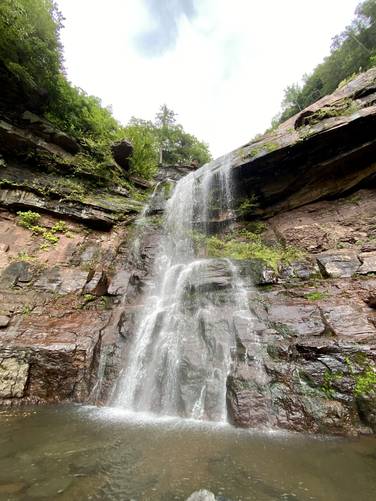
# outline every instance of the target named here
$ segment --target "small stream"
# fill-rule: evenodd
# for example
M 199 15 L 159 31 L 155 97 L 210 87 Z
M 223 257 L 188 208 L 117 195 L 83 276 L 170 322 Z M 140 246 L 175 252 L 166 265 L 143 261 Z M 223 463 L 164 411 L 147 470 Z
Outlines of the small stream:
M 372 501 L 376 491 L 376 442 L 375 438 L 340 439 L 278 433 L 260 433 L 232 428 L 228 425 L 169 418 L 153 420 L 141 414 L 131 414 L 118 409 L 71 406 L 20 409 L 0 411 L 0 500 L 28 501 L 38 499 L 67 501 L 78 500 L 167 501 L 184 500 L 194 491 L 205 488 L 230 501 L 288 501 Z

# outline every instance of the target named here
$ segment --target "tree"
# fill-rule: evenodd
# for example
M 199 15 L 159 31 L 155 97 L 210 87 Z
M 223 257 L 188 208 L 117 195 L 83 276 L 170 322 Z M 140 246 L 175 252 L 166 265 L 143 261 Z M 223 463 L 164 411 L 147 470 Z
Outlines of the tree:
M 152 122 L 132 117 L 127 126 L 121 130 L 120 135 L 130 140 L 133 146 L 133 152 L 131 160 L 131 173 L 139 175 L 147 179 L 151 178 L 156 172 L 158 164 L 158 150 L 159 146 L 154 124 Z
M 333 38 L 330 53 L 313 71 L 311 75 L 305 76 L 304 83 L 301 88 L 295 84 L 286 88 L 282 107 L 283 111 L 280 118 L 280 122 L 284 121 L 322 97 L 333 92 L 340 83 L 358 72 L 366 70 L 376 64 L 376 0 L 367 0 L 359 4 L 355 12 L 356 16 L 352 23 L 346 27 L 344 31 Z

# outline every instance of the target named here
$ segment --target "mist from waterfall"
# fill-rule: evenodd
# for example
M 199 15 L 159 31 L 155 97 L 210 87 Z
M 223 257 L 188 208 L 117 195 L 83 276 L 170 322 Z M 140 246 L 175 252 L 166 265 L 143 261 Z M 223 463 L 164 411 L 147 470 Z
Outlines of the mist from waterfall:
M 231 179 L 231 155 L 218 165 L 209 164 L 185 177 L 178 182 L 165 210 L 164 223 L 164 234 L 155 263 L 155 278 L 147 294 L 135 335 L 129 348 L 126 365 L 119 379 L 113 404 L 131 411 L 151 413 L 164 416 L 178 416 L 187 418 L 226 421 L 226 382 L 235 349 L 235 320 L 240 317 L 252 329 L 253 316 L 249 313 L 247 294 L 234 264 L 229 259 L 212 259 L 197 256 L 196 241 L 197 236 L 204 237 L 233 220 L 233 193 Z

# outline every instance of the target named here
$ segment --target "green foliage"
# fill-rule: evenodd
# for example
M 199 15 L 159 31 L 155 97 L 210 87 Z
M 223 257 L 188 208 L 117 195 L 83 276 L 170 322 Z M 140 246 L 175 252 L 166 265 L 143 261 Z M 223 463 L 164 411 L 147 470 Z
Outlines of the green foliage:
M 19 225 L 23 227 L 28 229 L 32 229 L 39 221 L 41 216 L 39 215 L 41 214 L 31 211 L 20 211 L 16 213 L 19 218 L 18 221 Z
M 59 33 L 62 18 L 53 0 L 1 0 L 0 5 L 0 59 L 7 71 L 10 79 L 18 83 L 23 92 L 27 94 L 38 89 L 42 89 L 47 93 L 48 101 L 51 102 L 55 96 L 58 77 L 62 59 Z
M 310 75 L 305 75 L 303 85 L 293 84 L 286 88 L 284 99 L 282 103 L 282 112 L 279 118 L 279 124 L 324 96 L 331 93 L 339 86 L 343 86 L 360 71 L 364 71 L 376 65 L 376 0 L 366 0 L 357 6 L 355 19 L 343 32 L 333 38 L 330 55 L 325 58 L 323 62 L 316 67 Z
M 30 211 L 20 211 L 17 212 L 18 218 L 18 224 L 23 227 L 31 231 L 35 235 L 39 235 L 43 237 L 47 244 L 55 244 L 59 241 L 59 237 L 55 234 L 60 233 L 65 233 L 68 231 L 68 227 L 64 221 L 59 221 L 55 223 L 53 227 L 49 229 L 38 224 L 37 224 L 40 220 L 41 217 L 39 213 L 34 212 Z M 45 245 L 42 250 L 46 250 L 47 248 Z
M 325 395 L 328 399 L 333 399 L 335 392 L 333 385 L 335 382 L 340 380 L 344 377 L 342 372 L 335 372 L 331 371 L 328 369 L 326 369 L 323 378 L 323 384 L 321 388 Z
M 258 204 L 256 195 L 252 194 L 251 196 L 247 198 L 242 200 L 238 206 L 237 205 L 236 212 L 237 216 L 244 216 L 252 212 L 253 210 L 257 208 L 259 204 Z
M 158 141 L 154 126 L 152 122 L 139 119 L 133 117 L 123 131 L 125 137 L 130 140 L 133 146 L 133 154 L 131 160 L 131 173 L 134 174 L 139 175 L 147 179 L 151 178 L 156 172 L 158 165 Z
M 324 292 L 316 291 L 314 292 L 310 292 L 304 295 L 305 298 L 311 301 L 316 301 L 326 299 L 328 295 Z
M 277 269 L 280 263 L 289 263 L 302 256 L 302 252 L 293 247 L 271 246 L 264 243 L 260 235 L 244 230 L 231 234 L 222 239 L 215 236 L 209 237 L 206 241 L 207 252 L 210 257 L 225 257 L 237 260 L 244 260 L 257 258 L 265 261 L 272 269 Z
M 370 366 L 367 366 L 360 375 L 356 377 L 356 382 L 354 390 L 354 394 L 357 396 L 361 396 L 370 394 L 372 392 L 376 392 L 376 373 L 375 369 Z

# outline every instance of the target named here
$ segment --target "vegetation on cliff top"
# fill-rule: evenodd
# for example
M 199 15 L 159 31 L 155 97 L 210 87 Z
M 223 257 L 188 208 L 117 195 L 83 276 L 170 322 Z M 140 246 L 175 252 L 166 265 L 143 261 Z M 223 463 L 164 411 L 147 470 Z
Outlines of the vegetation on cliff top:
M 339 86 L 359 73 L 376 65 L 376 0 L 366 0 L 358 5 L 355 18 L 349 26 L 341 33 L 333 38 L 330 55 L 325 58 L 323 62 L 316 67 L 312 73 L 303 77 L 304 85 L 294 84 L 287 87 L 282 105 L 282 111 L 272 122 L 276 125 L 281 123 L 322 97 L 331 93 Z
M 87 155 L 100 162 L 106 162 L 110 157 L 110 146 L 113 141 L 124 138 L 131 140 L 134 144 L 134 158 L 131 165 L 132 173 L 146 177 L 151 177 L 155 171 L 161 151 L 164 161 L 168 163 L 196 163 L 200 165 L 210 159 L 208 147 L 193 136 L 185 132 L 181 125 L 175 124 L 175 114 L 163 105 L 155 123 L 133 118 L 125 128 L 112 116 L 111 109 L 103 106 L 98 98 L 87 94 L 81 89 L 72 85 L 64 75 L 62 46 L 59 35 L 62 27 L 63 18 L 53 0 L 1 0 L 0 5 L 0 82 L 3 94 L 0 98 L 0 111 L 13 110 L 21 105 L 25 108 L 42 115 L 63 131 L 74 137 L 80 144 Z

